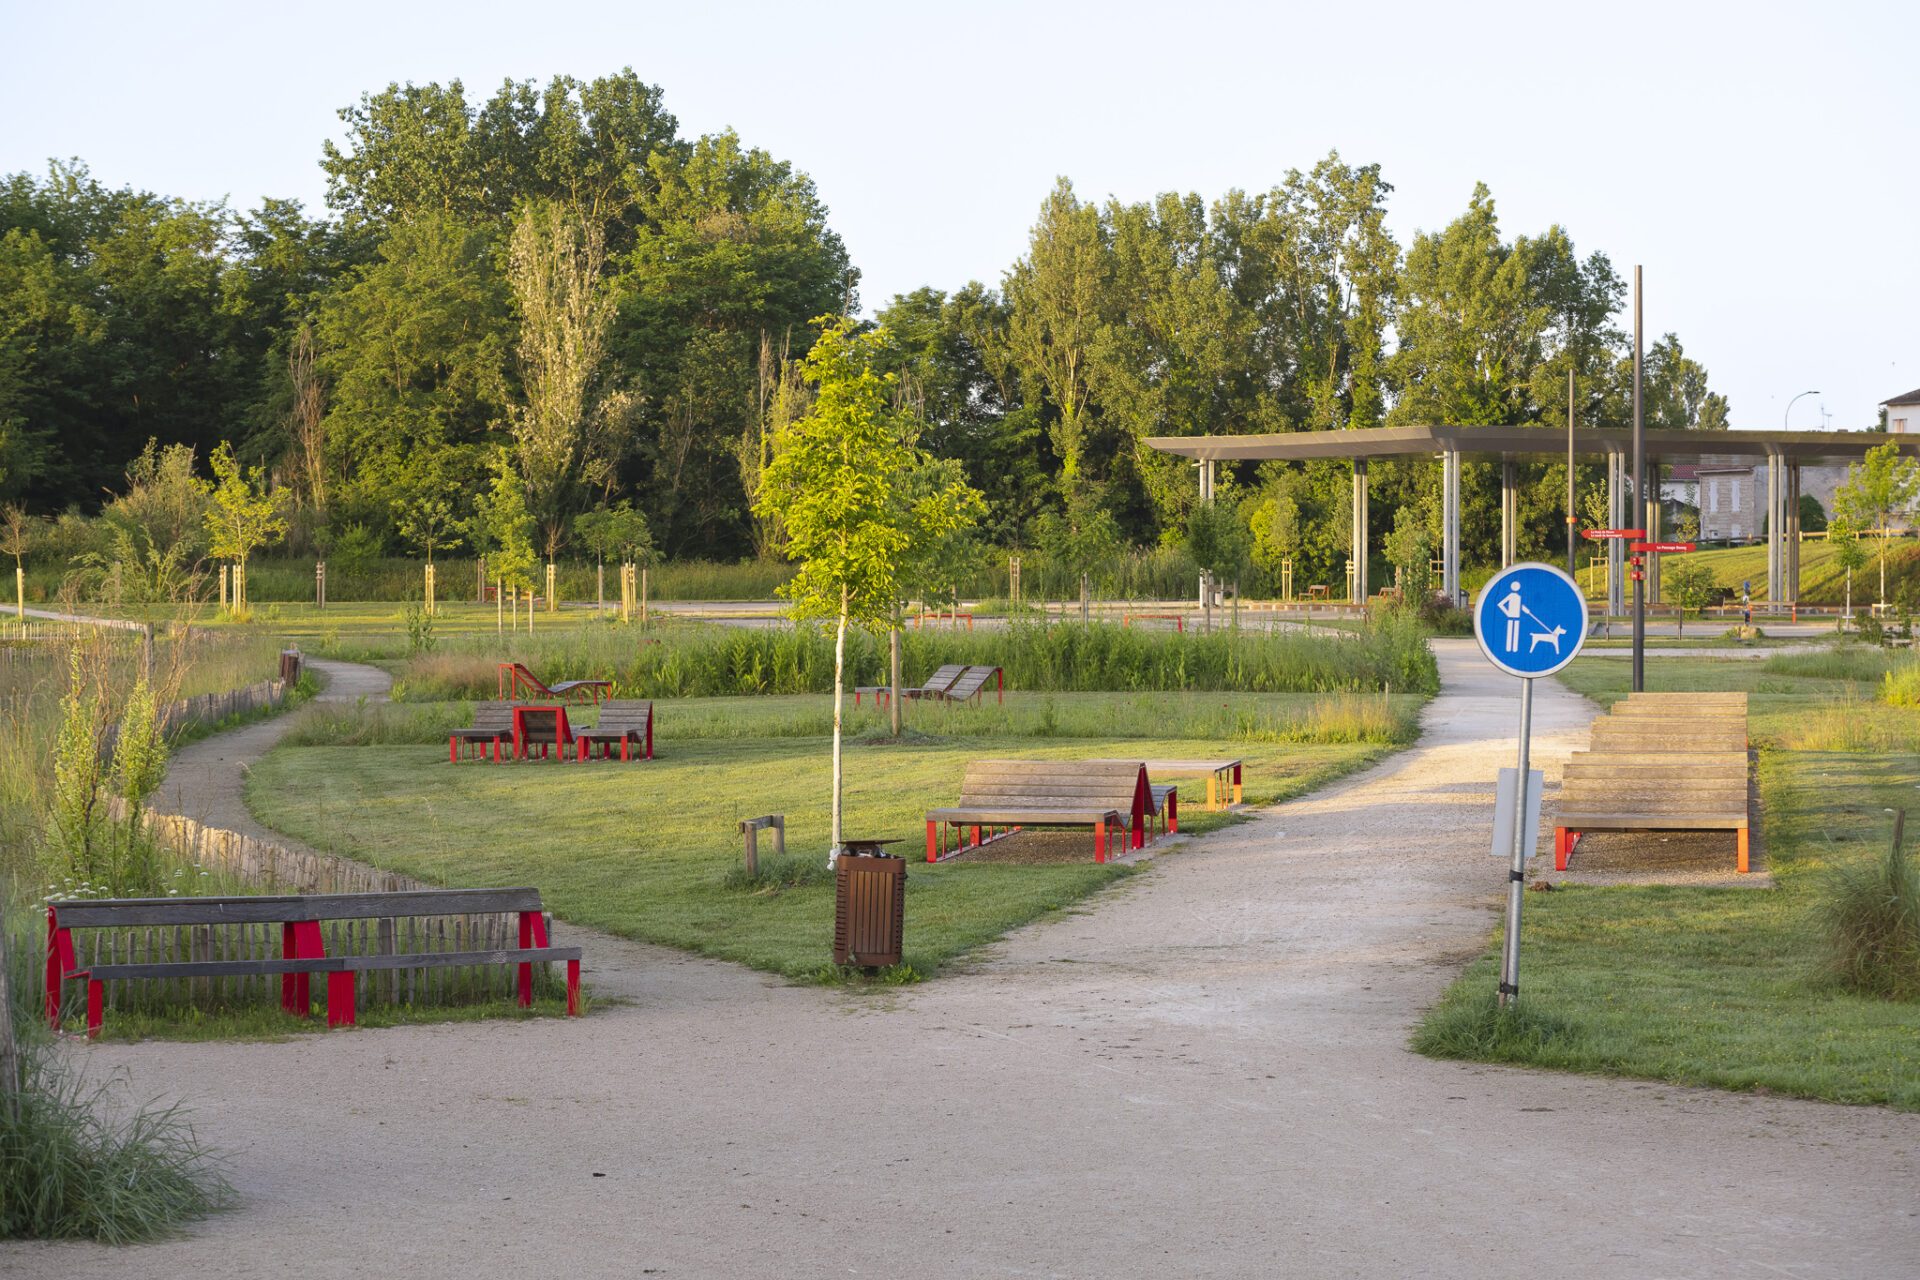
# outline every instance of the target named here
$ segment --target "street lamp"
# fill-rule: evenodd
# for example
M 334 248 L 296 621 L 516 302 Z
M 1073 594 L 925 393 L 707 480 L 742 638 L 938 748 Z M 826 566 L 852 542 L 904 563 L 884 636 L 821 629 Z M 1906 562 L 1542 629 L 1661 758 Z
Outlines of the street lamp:
M 1783 416 L 1783 430 L 1788 429 L 1788 420 L 1793 405 L 1797 400 L 1806 396 L 1821 394 L 1817 391 L 1809 390 L 1798 394 L 1790 400 Z

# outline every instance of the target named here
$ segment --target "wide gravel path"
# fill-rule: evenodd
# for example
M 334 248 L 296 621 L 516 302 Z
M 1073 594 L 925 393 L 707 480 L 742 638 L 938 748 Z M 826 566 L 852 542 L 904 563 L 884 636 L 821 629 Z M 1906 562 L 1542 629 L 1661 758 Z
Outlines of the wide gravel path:
M 1429 706 L 1422 744 L 1336 786 L 1189 846 L 1103 898 L 1009 937 L 962 973 L 919 987 L 866 995 L 783 985 L 728 965 L 589 935 L 595 987 L 627 998 L 583 1019 L 340 1032 L 275 1044 L 107 1044 L 86 1052 L 97 1068 L 125 1068 L 137 1090 L 187 1101 L 206 1140 L 228 1151 L 244 1203 L 178 1241 L 124 1251 L 81 1246 L 0 1246 L 0 1272 L 24 1276 L 406 1275 L 410 1277 L 1207 1276 L 1888 1276 L 1913 1273 L 1920 1251 L 1920 1116 L 1644 1083 L 1432 1062 L 1404 1050 L 1408 1029 L 1493 927 L 1505 869 L 1486 852 L 1493 773 L 1510 755 L 1516 692 L 1463 642 L 1441 643 L 1444 694 Z M 1551 767 L 1582 740 L 1592 706 L 1545 681 L 1536 702 L 1536 757 Z

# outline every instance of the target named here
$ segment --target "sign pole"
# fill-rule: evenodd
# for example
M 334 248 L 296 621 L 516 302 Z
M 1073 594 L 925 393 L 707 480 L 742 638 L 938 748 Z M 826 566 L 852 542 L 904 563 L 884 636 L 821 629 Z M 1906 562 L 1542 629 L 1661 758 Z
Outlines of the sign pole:
M 1643 369 L 1642 312 L 1642 267 L 1635 265 L 1633 286 L 1634 346 L 1632 373 L 1632 410 L 1633 500 L 1645 511 L 1648 505 L 1644 454 L 1642 381 Z M 1644 571 L 1637 557 L 1631 575 L 1633 585 L 1631 671 L 1631 691 L 1640 693 L 1645 687 L 1645 590 Z
M 1530 737 L 1534 679 L 1524 677 L 1521 681 L 1516 807 L 1513 825 L 1506 920 L 1498 1001 L 1503 1008 L 1516 1002 L 1519 991 L 1519 941 L 1525 876 L 1527 797 L 1530 774 Z

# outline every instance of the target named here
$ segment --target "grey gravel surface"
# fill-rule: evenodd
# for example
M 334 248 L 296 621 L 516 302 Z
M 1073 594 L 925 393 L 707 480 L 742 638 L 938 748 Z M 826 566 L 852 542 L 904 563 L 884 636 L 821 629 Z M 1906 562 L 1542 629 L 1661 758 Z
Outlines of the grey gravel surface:
M 280 1044 L 112 1044 L 75 1052 L 99 1071 L 124 1070 L 135 1091 L 185 1100 L 207 1140 L 229 1152 L 242 1204 L 176 1241 L 138 1248 L 0 1245 L 0 1272 L 12 1276 L 389 1276 L 428 1277 L 1197 1276 L 1910 1276 L 1920 1255 L 1920 1116 L 1662 1085 L 1427 1061 L 1405 1051 L 1408 1030 L 1493 927 L 1504 873 L 1487 851 L 1492 771 L 1509 760 L 1515 709 L 1513 681 L 1493 675 L 1466 641 L 1440 643 L 1446 691 L 1427 708 L 1422 744 L 1350 780 L 1189 845 L 1107 895 L 1005 939 L 961 972 L 920 987 L 865 994 L 784 985 L 740 968 L 586 934 L 596 988 L 629 998 L 582 1019 L 339 1032 Z M 1583 738 L 1592 705 L 1542 681 L 1536 754 L 1550 767 Z

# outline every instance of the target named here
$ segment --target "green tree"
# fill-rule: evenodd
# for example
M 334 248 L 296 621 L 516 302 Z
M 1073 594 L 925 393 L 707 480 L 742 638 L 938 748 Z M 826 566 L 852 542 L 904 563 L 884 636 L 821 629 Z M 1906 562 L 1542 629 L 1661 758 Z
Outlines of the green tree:
M 1058 481 L 1061 492 L 1069 497 L 1082 484 L 1090 437 L 1097 425 L 1091 402 L 1091 381 L 1096 349 L 1107 337 L 1110 263 L 1099 210 L 1079 201 L 1067 179 L 1061 178 L 1045 201 L 1030 239 L 1029 253 L 1008 272 L 1003 290 L 1010 310 L 1007 332 L 1008 344 L 1035 390 L 1045 394 L 1055 413 L 1051 431 L 1054 453 L 1060 464 Z
M 1668 561 L 1662 568 L 1662 594 L 1677 606 L 1680 612 L 1678 623 L 1680 636 L 1684 637 L 1684 622 L 1688 613 L 1698 613 L 1711 603 L 1718 590 L 1713 572 L 1703 563 L 1696 559 L 1682 556 Z
M 1878 545 L 1879 602 L 1886 604 L 1886 561 L 1892 534 L 1889 526 L 1895 517 L 1907 513 L 1920 486 L 1920 461 L 1901 458 L 1898 442 L 1890 442 L 1867 451 L 1861 463 L 1849 466 L 1847 478 L 1835 492 L 1835 515 L 1855 531 L 1874 531 Z
M 512 416 L 516 458 L 531 498 L 530 507 L 552 545 L 582 487 L 610 484 L 613 466 L 620 452 L 630 398 L 600 385 L 615 307 L 602 279 L 605 251 L 600 227 L 575 208 L 551 202 L 522 206 L 511 237 L 509 275 L 519 320 L 518 360 L 523 399 Z
M 1868 557 L 1857 530 L 1845 514 L 1837 514 L 1828 527 L 1828 543 L 1835 561 L 1845 573 L 1845 619 L 1851 619 L 1851 586 L 1854 573 L 1866 565 Z
M 760 505 L 780 510 L 788 531 L 787 555 L 801 566 L 783 590 L 797 619 L 832 618 L 835 626 L 835 691 L 832 753 L 831 864 L 842 851 L 842 714 L 846 634 L 850 625 L 878 632 L 891 623 L 901 596 L 901 573 L 928 545 L 968 525 L 982 506 L 978 493 L 953 480 L 908 499 L 904 489 L 927 464 L 899 415 L 890 410 L 888 379 L 874 367 L 885 347 L 885 335 L 856 333 L 851 321 L 821 318 L 821 332 L 803 366 L 817 393 L 810 411 L 783 430 L 765 476 Z
M 1384 551 L 1397 573 L 1404 605 L 1418 608 L 1433 595 L 1432 566 L 1434 547 L 1427 514 L 1408 504 L 1398 509 L 1392 529 L 1384 541 Z
M 517 590 L 533 590 L 533 574 L 538 562 L 534 544 L 536 525 L 526 505 L 523 484 L 507 450 L 497 447 L 491 459 L 491 476 L 488 491 L 476 498 L 476 513 L 468 528 L 474 531 L 478 543 L 488 548 L 488 564 L 498 581 Z
M 236 460 L 230 445 L 223 442 L 209 460 L 215 475 L 211 509 L 204 515 L 213 556 L 233 561 L 238 571 L 232 598 L 232 615 L 243 620 L 249 615 L 245 574 L 250 554 L 286 534 L 285 493 L 269 489 L 263 467 L 243 468 Z
M 441 466 L 432 461 L 422 462 L 418 479 L 409 486 L 407 496 L 395 500 L 393 510 L 396 530 L 402 539 L 422 550 L 428 565 L 432 565 L 435 550 L 450 550 L 460 546 L 462 522 L 456 514 L 460 488 Z

